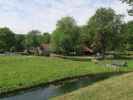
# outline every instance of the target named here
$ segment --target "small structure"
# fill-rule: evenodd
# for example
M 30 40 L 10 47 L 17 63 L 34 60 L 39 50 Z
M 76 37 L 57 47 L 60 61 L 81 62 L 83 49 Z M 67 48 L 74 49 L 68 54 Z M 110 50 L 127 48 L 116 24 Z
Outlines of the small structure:
M 41 44 L 37 49 L 37 54 L 40 56 L 49 56 L 50 54 L 49 44 Z
M 85 47 L 84 45 L 83 50 L 84 55 L 92 55 L 93 54 L 93 50 L 89 48 L 86 46 Z

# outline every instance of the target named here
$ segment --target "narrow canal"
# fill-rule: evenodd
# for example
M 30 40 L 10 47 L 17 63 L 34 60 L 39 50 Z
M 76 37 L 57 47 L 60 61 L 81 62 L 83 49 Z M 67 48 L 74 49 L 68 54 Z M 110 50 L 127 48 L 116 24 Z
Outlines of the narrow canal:
M 21 92 L 11 96 L 0 98 L 0 100 L 48 100 L 50 98 L 57 96 L 63 95 L 63 94 L 71 92 L 80 88 L 85 87 L 94 83 L 97 81 L 102 80 L 109 77 L 110 76 L 106 76 L 106 75 L 99 78 L 100 77 L 85 77 L 83 78 L 70 80 L 59 84 L 55 84 L 43 87 L 40 87 L 36 88 L 26 91 Z

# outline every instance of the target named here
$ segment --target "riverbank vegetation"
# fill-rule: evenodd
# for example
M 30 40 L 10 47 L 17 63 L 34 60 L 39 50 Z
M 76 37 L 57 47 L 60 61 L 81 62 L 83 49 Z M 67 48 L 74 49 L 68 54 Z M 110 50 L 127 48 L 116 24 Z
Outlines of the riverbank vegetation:
M 115 77 L 110 78 L 106 80 L 99 82 L 96 83 L 90 86 L 83 88 L 79 89 L 79 90 L 65 95 L 60 97 L 58 97 L 52 100 L 119 100 L 117 99 L 122 100 L 132 100 L 133 98 L 133 94 L 132 96 L 133 90 L 133 86 L 132 82 L 133 78 L 133 74 L 132 72 L 124 75 L 123 75 Z

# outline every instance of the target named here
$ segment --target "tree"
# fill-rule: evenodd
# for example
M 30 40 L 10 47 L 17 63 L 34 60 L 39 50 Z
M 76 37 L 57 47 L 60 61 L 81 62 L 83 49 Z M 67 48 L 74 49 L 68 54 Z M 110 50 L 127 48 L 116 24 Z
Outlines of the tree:
M 129 15 L 133 16 L 133 0 L 121 0 L 122 2 L 126 2 L 128 4 L 132 7 L 130 10 L 128 10 Z
M 24 51 L 25 47 L 26 47 L 25 42 L 25 35 L 20 34 L 16 34 L 15 37 L 15 42 L 16 40 L 15 45 L 15 50 L 19 52 Z
M 9 51 L 14 48 L 15 40 L 15 36 L 14 32 L 12 32 L 9 28 L 5 27 L 4 28 L 0 28 L 0 51 Z
M 41 39 L 41 35 L 40 31 L 36 30 L 31 30 L 33 31 L 28 32 L 28 34 L 27 34 L 25 39 L 26 47 L 29 48 L 36 48 L 39 44 L 40 46 Z
M 43 33 L 42 37 L 41 35 L 42 38 L 41 43 L 49 44 L 51 39 L 51 35 L 48 33 Z
M 121 32 L 122 20 L 122 16 L 120 15 L 115 14 L 114 10 L 110 8 L 106 9 L 108 8 L 101 8 L 97 10 L 95 15 L 91 17 L 88 23 L 88 27 L 91 33 L 92 31 L 93 33 L 93 40 L 92 38 L 93 42 L 93 47 L 96 52 L 101 52 L 103 56 L 104 56 L 104 55 L 107 49 L 108 50 L 115 50 L 121 47 L 122 47 L 122 41 Z
M 80 28 L 80 36 L 79 40 L 81 45 L 84 45 L 90 47 L 93 42 L 93 37 L 94 35 L 92 31 L 90 31 L 90 28 L 86 25 L 82 26 Z
M 129 50 L 133 50 L 133 21 L 129 21 L 129 22 L 125 24 L 123 29 L 124 29 L 125 36 L 126 40 L 125 43 L 126 41 L 126 46 L 128 47 L 125 47 Z
M 77 47 L 79 40 L 79 29 L 77 25 L 75 20 L 71 17 L 63 17 L 62 19 L 57 22 L 56 29 L 53 33 L 52 36 L 52 46 L 55 52 L 60 53 L 67 54 L 65 55 L 70 55 L 71 52 L 76 52 Z

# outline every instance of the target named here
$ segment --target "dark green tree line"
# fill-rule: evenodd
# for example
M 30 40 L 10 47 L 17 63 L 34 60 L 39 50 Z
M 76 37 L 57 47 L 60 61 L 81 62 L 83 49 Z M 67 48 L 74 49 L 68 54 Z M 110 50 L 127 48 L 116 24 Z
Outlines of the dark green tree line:
M 3 51 L 10 51 L 14 48 L 15 44 L 15 33 L 10 30 L 9 28 L 5 27 L 4 28 L 0 28 L 0 49 L 1 53 Z

